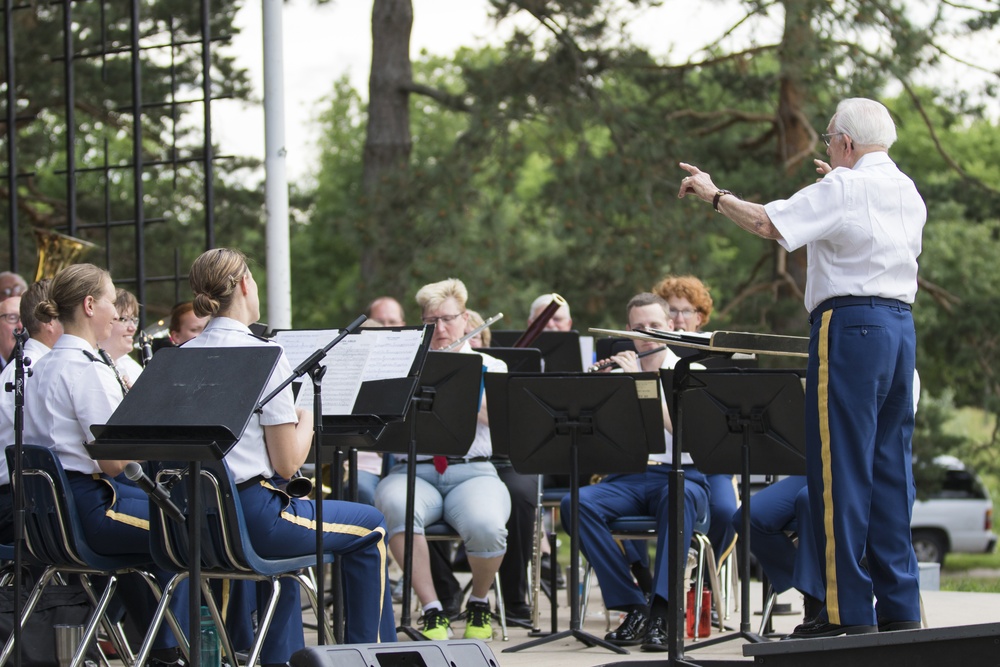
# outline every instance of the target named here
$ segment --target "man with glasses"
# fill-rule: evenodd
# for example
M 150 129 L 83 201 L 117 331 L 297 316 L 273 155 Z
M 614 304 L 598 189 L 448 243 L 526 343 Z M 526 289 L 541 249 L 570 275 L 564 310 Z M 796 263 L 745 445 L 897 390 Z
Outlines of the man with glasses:
M 20 305 L 22 297 L 18 295 L 9 297 L 0 302 L 0 368 L 5 367 L 10 360 L 15 345 L 14 331 L 21 327 Z
M 506 551 L 507 523 L 511 507 L 510 495 L 490 460 L 492 450 L 485 397 L 481 399 L 476 435 L 464 457 L 421 456 L 416 466 L 412 585 L 423 607 L 423 635 L 430 640 L 445 640 L 451 635 L 450 624 L 432 579 L 424 527 L 443 519 L 458 532 L 464 542 L 472 575 L 472 590 L 466 610 L 465 639 L 492 640 L 491 612 L 487 594 Z M 468 317 L 466 306 L 468 295 L 465 285 L 458 279 L 448 279 L 421 287 L 416 296 L 422 321 L 435 326 L 430 345 L 431 350 L 442 350 L 463 337 Z M 407 479 L 405 457 L 401 460 L 376 487 L 375 506 L 385 515 L 390 548 L 397 563 L 404 563 L 404 540 Z M 483 354 L 482 363 L 488 372 L 507 372 L 505 362 Z M 467 340 L 456 353 L 475 354 Z M 432 450 L 418 442 L 418 448 Z
M 15 296 L 21 296 L 27 289 L 27 282 L 19 275 L 9 271 L 0 272 L 0 301 Z
M 822 178 L 788 198 L 763 205 L 744 201 L 715 185 L 709 174 L 690 164 L 679 164 L 689 175 L 682 180 L 678 196 L 696 195 L 748 232 L 777 242 L 789 252 L 807 246 L 808 258 L 805 304 L 811 324 L 806 393 L 807 484 L 819 564 L 825 583 L 826 608 L 814 622 L 800 625 L 790 637 L 807 638 L 919 627 L 920 612 L 917 563 L 910 539 L 910 521 L 914 496 L 912 472 L 913 390 L 915 360 L 915 333 L 911 310 L 917 289 L 917 267 L 927 209 L 913 182 L 889 159 L 888 150 L 896 138 L 896 129 L 887 108 L 871 99 L 855 98 L 841 101 L 823 136 L 830 162 L 814 161 Z M 862 556 L 867 556 L 867 569 L 861 566 Z

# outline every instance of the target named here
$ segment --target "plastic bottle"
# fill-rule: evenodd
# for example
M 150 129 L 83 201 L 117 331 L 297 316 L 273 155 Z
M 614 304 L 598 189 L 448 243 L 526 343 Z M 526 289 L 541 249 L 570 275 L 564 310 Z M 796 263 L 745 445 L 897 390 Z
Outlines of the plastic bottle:
M 216 626 L 212 618 L 209 610 L 206 606 L 202 606 L 200 620 L 200 643 L 199 654 L 201 667 L 221 667 L 221 657 L 220 642 Z

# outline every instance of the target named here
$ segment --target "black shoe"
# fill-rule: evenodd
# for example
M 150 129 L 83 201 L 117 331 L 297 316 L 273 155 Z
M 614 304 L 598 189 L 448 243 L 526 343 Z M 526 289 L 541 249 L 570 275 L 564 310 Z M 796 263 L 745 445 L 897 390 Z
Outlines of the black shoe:
M 629 611 L 626 617 L 619 627 L 613 631 L 605 634 L 605 640 L 618 646 L 634 646 L 643 643 L 647 632 L 649 618 L 648 613 L 645 609 L 634 609 Z
M 890 632 L 897 631 L 921 629 L 921 621 L 888 621 L 880 620 L 878 624 L 878 632 Z
M 666 617 L 656 616 L 650 620 L 646 636 L 641 646 L 641 651 L 648 652 L 664 652 L 669 651 L 669 645 L 666 624 Z
M 549 582 L 552 565 L 555 559 L 551 553 L 541 556 L 540 577 L 543 582 Z M 556 574 L 556 582 L 558 590 L 562 590 L 566 588 L 566 581 L 565 576 L 561 569 L 557 569 Z
M 807 594 L 803 594 L 803 625 L 813 624 L 819 617 L 825 607 L 824 602 Z
M 873 633 L 877 631 L 878 627 L 874 625 L 844 625 L 834 624 L 822 619 L 818 619 L 814 622 L 797 626 L 792 633 L 783 639 L 804 639 Z
M 506 620 L 509 622 L 530 622 L 532 609 L 529 605 L 522 603 L 517 604 L 506 605 L 505 610 Z

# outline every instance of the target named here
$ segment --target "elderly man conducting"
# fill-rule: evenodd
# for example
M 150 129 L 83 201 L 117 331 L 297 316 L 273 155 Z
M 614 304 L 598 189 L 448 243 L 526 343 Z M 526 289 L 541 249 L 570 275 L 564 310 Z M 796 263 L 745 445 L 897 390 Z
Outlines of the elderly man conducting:
M 789 252 L 806 245 L 808 258 L 805 304 L 811 324 L 806 393 L 807 482 L 819 564 L 825 581 L 826 607 L 814 621 L 798 626 L 789 638 L 808 638 L 920 627 L 918 567 L 910 540 L 910 522 L 914 492 L 911 467 L 915 333 L 911 310 L 917 288 L 917 262 L 926 215 L 925 205 L 914 184 L 887 155 L 897 134 L 887 108 L 871 99 L 855 98 L 840 102 L 823 136 L 831 162 L 814 161 L 822 178 L 788 198 L 762 205 L 745 201 L 715 185 L 709 174 L 690 164 L 679 164 L 690 175 L 683 179 L 678 196 L 696 195 L 748 232 L 776 241 Z M 866 554 L 867 570 L 860 564 Z

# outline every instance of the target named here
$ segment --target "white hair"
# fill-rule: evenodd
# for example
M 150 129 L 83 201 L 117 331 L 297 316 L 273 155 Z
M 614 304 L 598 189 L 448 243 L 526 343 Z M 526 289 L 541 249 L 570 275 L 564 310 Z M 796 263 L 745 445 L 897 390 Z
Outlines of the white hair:
M 832 121 L 832 126 L 835 131 L 846 133 L 858 146 L 876 146 L 888 150 L 897 138 L 895 125 L 887 108 L 879 102 L 864 98 L 850 98 L 841 101 L 838 105 Z

